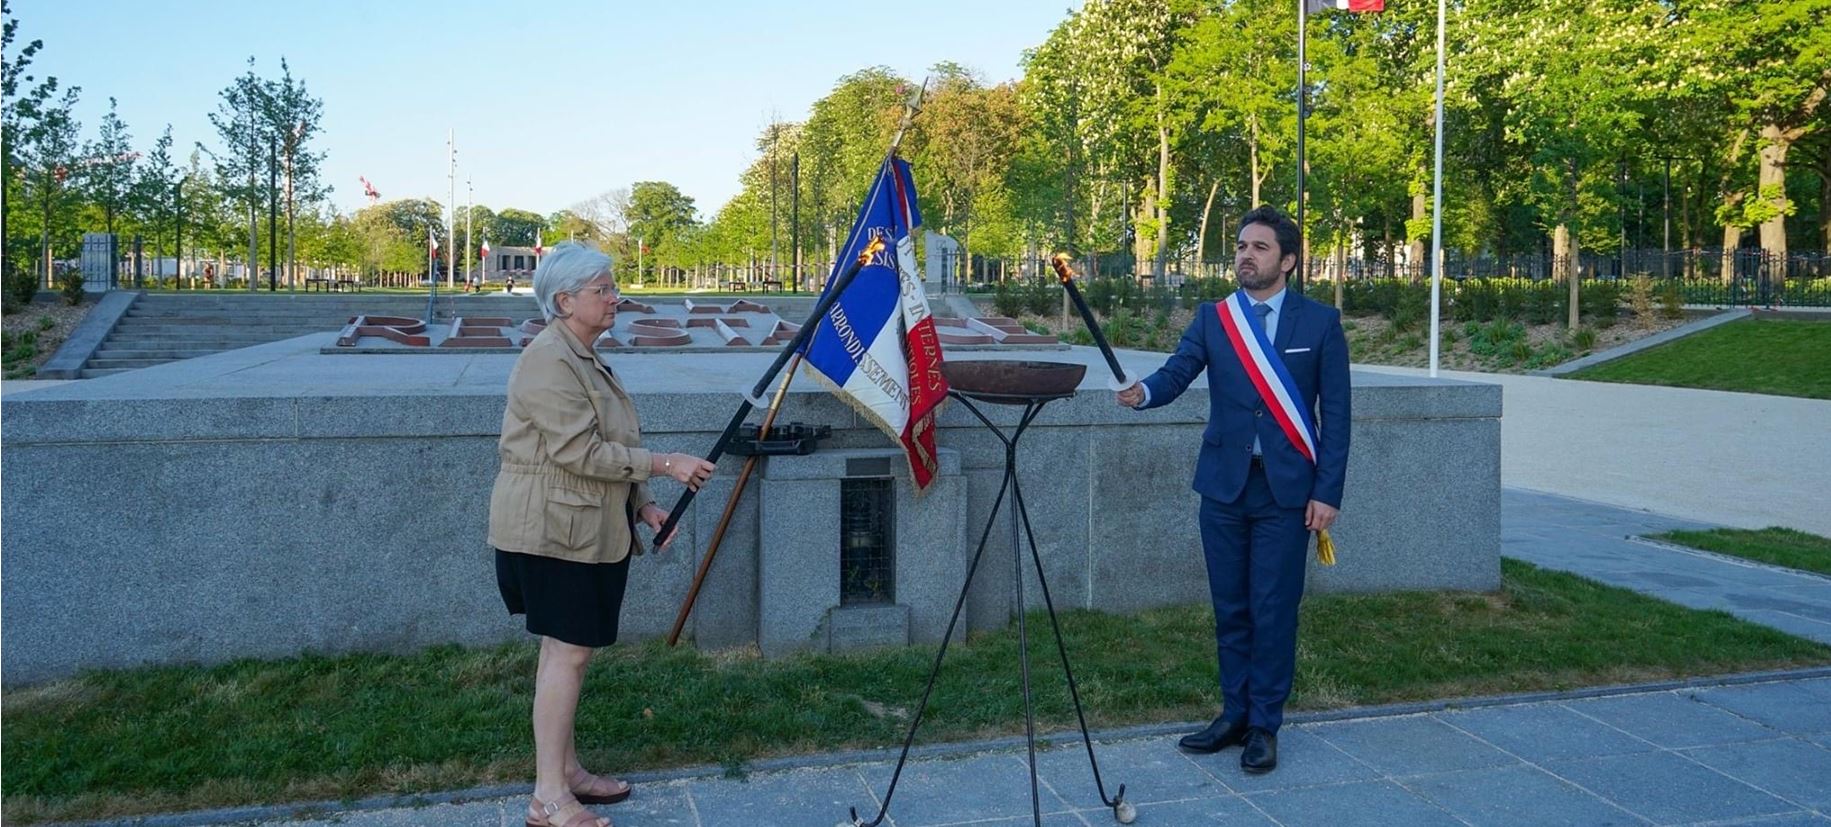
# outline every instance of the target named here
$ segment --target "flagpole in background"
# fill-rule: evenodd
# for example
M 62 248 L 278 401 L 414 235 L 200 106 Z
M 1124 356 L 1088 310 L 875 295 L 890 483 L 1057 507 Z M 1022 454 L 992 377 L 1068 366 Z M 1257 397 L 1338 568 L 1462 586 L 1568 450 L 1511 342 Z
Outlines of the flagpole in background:
M 471 178 L 467 173 L 467 208 L 465 232 L 465 243 L 460 252 L 454 250 L 454 256 L 461 255 L 465 265 L 465 280 L 467 288 L 472 280 L 468 277 L 473 269 L 469 259 L 469 252 L 472 248 L 472 220 L 471 215 L 474 211 L 474 190 Z
M 1297 291 L 1302 294 L 1304 285 L 1305 260 L 1304 249 L 1307 245 L 1308 234 L 1305 224 L 1306 159 L 1305 140 L 1307 112 L 1307 78 L 1306 35 L 1307 7 L 1311 0 L 1297 0 L 1298 62 L 1297 104 L 1298 110 L 1296 149 L 1297 183 L 1295 221 L 1303 241 L 1296 252 L 1296 265 L 1292 273 Z
M 1429 377 L 1437 377 L 1439 372 L 1440 302 L 1443 261 L 1441 238 L 1442 216 L 1442 184 L 1444 117 L 1445 42 L 1446 18 L 1446 0 L 1437 0 L 1437 42 L 1435 90 L 1433 199 L 1432 206 L 1432 265 L 1429 360 Z
M 448 130 L 448 174 L 449 196 L 447 211 L 447 237 L 451 248 L 447 256 L 447 267 L 448 287 L 455 286 L 455 269 L 457 248 L 455 232 L 455 169 L 457 153 L 455 147 L 455 130 Z

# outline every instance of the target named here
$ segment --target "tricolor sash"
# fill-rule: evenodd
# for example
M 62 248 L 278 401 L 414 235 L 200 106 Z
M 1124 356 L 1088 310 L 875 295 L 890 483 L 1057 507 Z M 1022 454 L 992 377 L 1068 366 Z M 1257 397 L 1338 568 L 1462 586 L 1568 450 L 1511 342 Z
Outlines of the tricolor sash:
M 1299 402 L 1301 397 L 1295 382 L 1267 335 L 1260 318 L 1252 311 L 1250 299 L 1243 288 L 1215 305 L 1219 321 L 1244 369 L 1266 407 L 1294 447 L 1314 465 L 1316 461 L 1316 429 L 1309 410 Z

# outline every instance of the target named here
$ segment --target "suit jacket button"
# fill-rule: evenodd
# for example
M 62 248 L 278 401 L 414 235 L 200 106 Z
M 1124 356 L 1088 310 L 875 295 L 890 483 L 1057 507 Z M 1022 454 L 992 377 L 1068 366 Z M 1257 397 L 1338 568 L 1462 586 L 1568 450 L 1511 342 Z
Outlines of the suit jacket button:
M 1259 409 L 1255 411 L 1255 417 L 1261 417 L 1265 414 L 1263 409 Z

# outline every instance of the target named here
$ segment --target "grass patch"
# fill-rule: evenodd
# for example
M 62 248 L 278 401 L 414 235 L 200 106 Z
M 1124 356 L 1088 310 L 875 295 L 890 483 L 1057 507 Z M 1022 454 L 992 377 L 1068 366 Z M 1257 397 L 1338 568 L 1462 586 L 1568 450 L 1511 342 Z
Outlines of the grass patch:
M 350 655 L 107 672 L 5 693 L 4 818 L 9 823 L 118 816 L 203 807 L 421 792 L 533 778 L 529 716 L 535 647 L 518 644 L 487 649 L 435 648 L 412 656 Z M 1508 559 L 1501 592 L 1315 596 L 1305 602 L 1294 710 L 1581 686 L 1829 663 L 1831 648 L 1713 612 L 1700 612 Z M 586 765 L 606 772 L 715 762 L 736 768 L 766 756 L 898 745 L 934 652 L 915 648 L 849 656 L 805 656 L 766 662 L 749 653 L 706 654 L 652 644 L 607 649 L 593 664 L 578 717 Z M 1062 616 L 1091 726 L 1208 719 L 1217 707 L 1210 610 L 1185 605 L 1124 617 L 1080 610 Z M 921 736 L 926 743 L 1022 731 L 1014 631 L 978 635 L 949 653 Z M 1041 728 L 1065 731 L 1074 721 L 1045 618 L 1033 621 L 1033 678 Z
M 1744 319 L 1573 374 L 1572 379 L 1686 387 L 1831 399 L 1831 323 L 1806 320 L 1774 319 Z
M 1718 553 L 1726 554 L 1773 565 L 1831 575 L 1831 539 L 1805 532 L 1778 527 L 1756 530 L 1732 529 L 1727 528 L 1704 531 L 1673 531 L 1653 536 L 1657 539 Z

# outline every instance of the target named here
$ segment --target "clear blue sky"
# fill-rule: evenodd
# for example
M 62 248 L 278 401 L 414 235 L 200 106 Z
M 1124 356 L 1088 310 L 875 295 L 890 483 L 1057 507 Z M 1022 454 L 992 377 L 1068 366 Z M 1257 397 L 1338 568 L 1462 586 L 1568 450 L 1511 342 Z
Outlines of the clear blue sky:
M 637 180 L 669 180 L 693 197 L 706 217 L 737 192 L 740 172 L 756 157 L 754 138 L 773 115 L 795 122 L 845 74 L 880 64 L 919 82 L 928 67 L 942 60 L 960 61 L 993 82 L 1016 78 L 1022 51 L 1042 42 L 1075 0 L 932 0 L 910 3 L 572 0 L 519 7 L 511 3 L 326 0 L 160 0 L 10 0 L 21 42 L 45 41 L 29 72 L 82 87 L 79 118 L 88 141 L 111 95 L 143 152 L 170 122 L 182 160 L 196 141 L 220 146 L 207 116 L 251 54 L 262 76 L 277 76 L 281 56 L 324 104 L 324 180 L 336 188 L 331 201 L 344 212 L 363 205 L 359 175 L 367 175 L 384 197 L 447 197 L 445 134 L 455 128 L 459 152 L 458 202 L 469 174 L 478 204 L 549 212 Z

